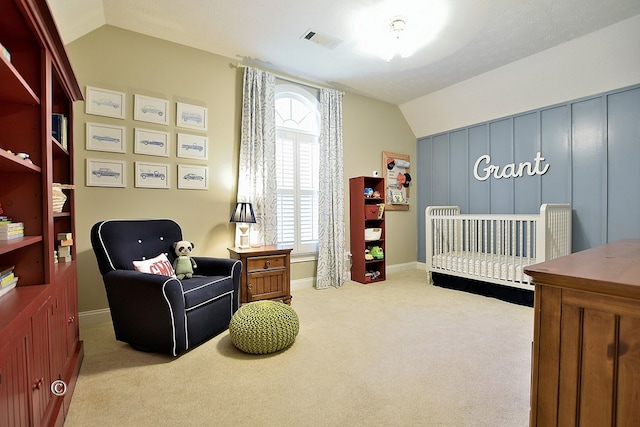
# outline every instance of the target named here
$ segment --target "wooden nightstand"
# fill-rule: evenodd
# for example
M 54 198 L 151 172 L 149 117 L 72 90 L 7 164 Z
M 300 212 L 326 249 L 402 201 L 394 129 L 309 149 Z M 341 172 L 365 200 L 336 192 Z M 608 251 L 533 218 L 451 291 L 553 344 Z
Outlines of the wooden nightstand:
M 285 249 L 274 246 L 261 246 L 243 249 L 238 247 L 228 248 L 231 259 L 241 260 L 243 267 L 240 288 L 240 304 L 261 300 L 281 300 L 287 304 L 291 304 L 290 283 L 290 257 L 291 249 Z

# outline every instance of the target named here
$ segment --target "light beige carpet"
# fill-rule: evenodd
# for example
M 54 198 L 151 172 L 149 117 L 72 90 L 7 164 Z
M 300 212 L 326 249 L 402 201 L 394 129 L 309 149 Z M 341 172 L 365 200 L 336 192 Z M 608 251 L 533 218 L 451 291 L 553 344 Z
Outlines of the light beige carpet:
M 293 346 L 279 353 L 262 356 L 243 354 L 232 345 L 227 331 L 178 358 L 139 352 L 115 340 L 110 324 L 85 328 L 80 332 L 85 342 L 85 357 L 65 426 L 356 426 L 468 426 L 515 427 L 528 425 L 530 374 L 530 355 L 533 319 L 533 309 L 484 297 L 427 285 L 424 271 L 412 270 L 388 275 L 387 281 L 366 285 L 350 282 L 337 289 L 295 291 L 292 304 L 300 319 L 300 332 Z

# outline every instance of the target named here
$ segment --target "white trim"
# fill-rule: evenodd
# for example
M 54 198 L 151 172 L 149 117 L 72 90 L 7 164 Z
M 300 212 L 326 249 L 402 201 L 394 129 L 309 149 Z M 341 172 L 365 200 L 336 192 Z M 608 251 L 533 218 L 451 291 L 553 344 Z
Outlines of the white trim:
M 410 270 L 417 269 L 422 270 L 426 270 L 426 263 L 421 263 L 417 262 L 412 262 L 387 266 L 386 273 L 395 273 Z M 307 289 L 312 289 L 315 287 L 316 277 L 314 276 L 301 279 L 291 280 L 290 288 L 292 292 Z
M 104 309 L 92 310 L 80 312 L 78 316 L 79 322 L 79 327 L 81 328 L 93 326 L 106 323 L 112 323 L 111 315 L 109 307 Z
M 315 287 L 314 286 L 316 280 L 315 276 L 313 277 L 308 277 L 308 278 L 292 280 L 290 286 L 291 291 L 307 289 L 311 289 Z
M 416 262 L 412 262 L 401 264 L 392 265 L 388 265 L 386 268 L 386 273 L 395 273 L 403 271 L 410 270 L 418 269 L 419 267 L 417 261 Z

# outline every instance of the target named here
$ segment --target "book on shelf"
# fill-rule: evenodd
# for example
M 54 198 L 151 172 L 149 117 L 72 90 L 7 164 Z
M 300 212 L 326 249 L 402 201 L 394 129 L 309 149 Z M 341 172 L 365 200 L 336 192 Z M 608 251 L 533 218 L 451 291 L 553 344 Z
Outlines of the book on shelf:
M 13 265 L 9 266 L 1 266 L 0 269 L 0 281 L 4 281 L 5 277 L 13 273 L 15 266 Z
M 14 223 L 12 222 L 5 224 L 0 224 L 0 240 L 10 240 L 22 237 L 24 237 L 24 224 L 21 222 Z
M 68 149 L 68 135 L 67 137 L 68 120 L 66 116 L 62 114 L 58 113 L 52 113 L 52 135 L 61 145 L 64 149 Z
M 19 278 L 18 277 L 14 277 L 11 281 L 4 284 L 0 287 L 0 297 L 1 297 L 6 294 L 11 290 L 16 287 Z
M 21 232 L 17 234 L 5 235 L 0 234 L 0 241 L 8 241 L 24 237 L 24 234 Z
M 0 231 L 8 231 L 20 229 L 24 229 L 24 223 L 20 222 L 7 222 L 9 223 L 0 224 Z
M 2 53 L 2 57 L 3 56 L 8 60 L 6 61 L 11 62 L 11 55 L 7 48 L 0 44 L 0 49 Z
M 15 276 L 14 272 L 12 272 L 10 273 L 1 279 L 0 280 L 0 286 L 6 286 L 4 285 L 11 281 L 15 278 Z

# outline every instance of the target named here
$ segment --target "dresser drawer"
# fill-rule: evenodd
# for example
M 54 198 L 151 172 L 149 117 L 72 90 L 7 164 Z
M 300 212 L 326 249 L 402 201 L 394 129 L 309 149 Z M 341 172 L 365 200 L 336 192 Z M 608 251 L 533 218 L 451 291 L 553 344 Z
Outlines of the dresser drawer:
M 251 257 L 247 258 L 247 272 L 263 271 L 266 270 L 282 269 L 286 267 L 286 255 L 275 255 L 271 256 Z

